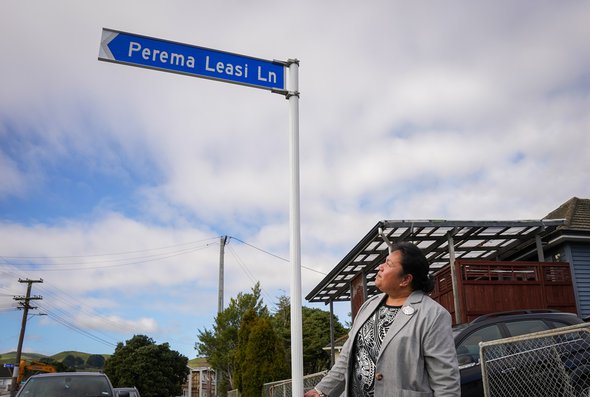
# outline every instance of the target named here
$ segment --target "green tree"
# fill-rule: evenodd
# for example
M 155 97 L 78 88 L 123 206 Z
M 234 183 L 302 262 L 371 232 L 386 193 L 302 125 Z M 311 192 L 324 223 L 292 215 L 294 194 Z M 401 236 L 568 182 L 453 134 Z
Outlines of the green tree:
M 96 354 L 93 354 L 89 355 L 86 361 L 86 365 L 91 368 L 103 368 L 105 364 L 105 358 L 101 355 Z
M 79 356 L 75 356 L 71 354 L 67 354 L 62 361 L 64 365 L 71 368 L 75 368 L 80 366 L 85 363 L 84 362 Z
M 281 338 L 276 333 L 268 316 L 257 316 L 252 310 L 244 315 L 238 334 L 238 345 L 236 369 L 236 384 L 243 397 L 257 397 L 261 395 L 263 384 L 267 382 L 288 378 L 289 367 L 287 364 L 286 355 Z
M 50 357 L 43 357 L 39 359 L 40 362 L 51 365 L 55 368 L 57 372 L 73 372 L 75 369 L 72 368 L 67 366 L 62 362 L 56 360 Z
M 232 298 L 229 303 L 227 308 L 216 316 L 214 325 L 212 330 L 198 330 L 198 342 L 194 345 L 197 352 L 200 357 L 206 357 L 209 364 L 217 371 L 218 377 L 218 385 L 220 393 L 224 394 L 229 390 L 235 388 L 234 381 L 234 374 L 236 362 L 236 356 L 238 340 L 238 333 L 243 316 L 251 309 L 256 315 L 269 315 L 268 308 L 262 303 L 260 283 L 257 282 L 250 293 L 239 293 L 236 298 Z
M 154 340 L 144 335 L 136 335 L 131 339 L 126 341 L 126 344 L 118 343 L 114 353 L 106 362 L 104 370 L 115 387 L 136 386 L 143 397 L 153 397 L 157 396 L 168 397 L 180 395 L 182 391 L 182 385 L 186 380 L 189 373 L 188 365 L 188 358 L 175 351 L 171 350 L 168 343 L 157 345 Z
M 330 344 L 330 313 L 316 308 L 302 307 L 303 349 L 304 373 L 307 374 L 315 373 L 329 368 L 330 364 L 330 353 L 322 349 Z M 288 360 L 290 363 L 290 302 L 289 298 L 285 296 L 280 296 L 272 318 L 274 327 L 278 334 L 283 340 L 284 345 L 288 355 Z M 333 317 L 335 339 L 343 335 L 348 331 L 341 324 L 335 314 Z
M 278 297 L 278 301 L 275 305 L 275 310 L 271 318 L 274 327 L 278 335 L 283 342 L 284 349 L 287 355 L 288 361 L 290 364 L 291 340 L 290 317 L 291 310 L 290 309 L 290 301 L 289 297 L 283 295 Z
M 303 325 L 303 350 L 304 372 L 305 374 L 315 373 L 329 368 L 330 364 L 330 352 L 322 349 L 330 344 L 330 313 L 317 308 L 313 308 L 303 307 L 302 313 Z M 346 330 L 338 320 L 336 316 L 333 316 L 334 331 L 335 339 L 345 334 Z

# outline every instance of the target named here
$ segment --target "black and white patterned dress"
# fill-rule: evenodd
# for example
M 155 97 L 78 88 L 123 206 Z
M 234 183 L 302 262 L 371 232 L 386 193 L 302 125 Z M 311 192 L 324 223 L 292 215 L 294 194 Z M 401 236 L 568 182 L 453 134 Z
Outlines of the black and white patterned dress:
M 351 397 L 374 397 L 375 366 L 376 360 L 384 338 L 401 306 L 389 306 L 385 304 L 381 304 L 363 325 L 360 329 L 355 339 L 352 354 L 354 358 L 354 365 L 352 370 Z

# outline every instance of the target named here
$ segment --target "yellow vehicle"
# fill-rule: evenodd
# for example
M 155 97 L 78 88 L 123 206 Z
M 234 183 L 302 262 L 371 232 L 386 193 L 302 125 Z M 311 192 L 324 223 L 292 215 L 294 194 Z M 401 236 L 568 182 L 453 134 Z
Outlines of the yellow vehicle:
M 48 373 L 52 373 L 57 372 L 57 369 L 52 365 L 40 362 L 32 361 L 28 362 L 25 360 L 20 360 L 18 377 L 17 378 L 17 384 L 21 383 L 25 375 L 25 371 L 35 371 L 35 374 L 41 372 Z

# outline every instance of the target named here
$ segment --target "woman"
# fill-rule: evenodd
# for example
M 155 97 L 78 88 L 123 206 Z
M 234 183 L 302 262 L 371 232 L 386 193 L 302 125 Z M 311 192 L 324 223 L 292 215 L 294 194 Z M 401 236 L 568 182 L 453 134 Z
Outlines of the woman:
M 339 397 L 343 391 L 346 397 L 387 397 L 391 396 L 434 397 L 460 396 L 460 381 L 455 348 L 451 326 L 451 317 L 447 310 L 425 294 L 433 290 L 433 283 L 429 275 L 429 263 L 418 247 L 408 242 L 400 242 L 393 247 L 385 262 L 379 266 L 374 284 L 383 292 L 368 299 L 358 311 L 347 341 L 336 364 L 315 388 L 305 393 L 305 397 Z

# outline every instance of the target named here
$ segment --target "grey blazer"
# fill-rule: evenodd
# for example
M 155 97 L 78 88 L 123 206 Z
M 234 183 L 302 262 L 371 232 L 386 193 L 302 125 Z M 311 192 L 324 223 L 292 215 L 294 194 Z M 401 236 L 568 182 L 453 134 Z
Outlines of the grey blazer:
M 414 291 L 407 299 L 401 310 L 397 314 L 383 342 L 376 364 L 374 397 L 460 397 L 460 380 L 455 347 L 451 326 L 451 317 L 448 311 L 421 291 Z M 360 328 L 386 298 L 386 294 L 379 294 L 368 299 L 359 310 L 347 340 L 342 349 L 340 356 L 334 366 L 316 387 L 329 397 L 349 396 L 348 383 L 352 365 L 351 351 L 355 338 Z

